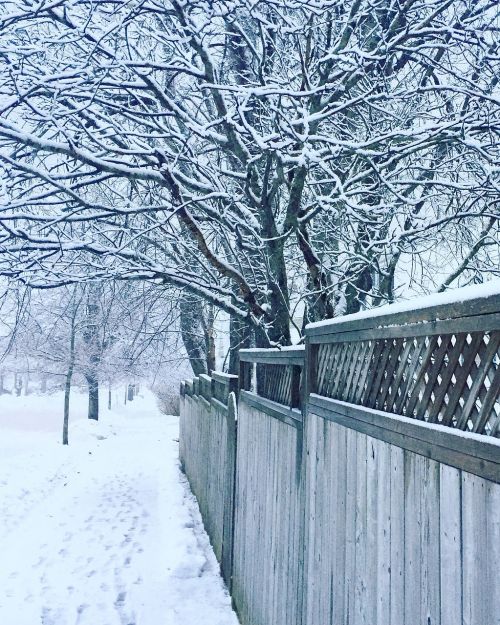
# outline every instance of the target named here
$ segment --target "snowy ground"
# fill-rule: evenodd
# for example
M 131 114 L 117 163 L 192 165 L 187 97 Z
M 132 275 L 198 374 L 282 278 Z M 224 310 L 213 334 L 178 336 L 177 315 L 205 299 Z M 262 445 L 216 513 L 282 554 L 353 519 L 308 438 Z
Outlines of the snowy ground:
M 100 423 L 84 420 L 85 396 L 75 396 L 72 407 L 76 417 L 70 428 L 70 447 L 65 449 L 59 442 L 62 396 L 17 398 L 9 396 L 0 396 L 0 624 L 21 625 L 238 625 L 194 501 L 178 468 L 178 418 L 159 416 L 154 398 L 147 393 L 129 404 L 111 412 L 104 408 Z

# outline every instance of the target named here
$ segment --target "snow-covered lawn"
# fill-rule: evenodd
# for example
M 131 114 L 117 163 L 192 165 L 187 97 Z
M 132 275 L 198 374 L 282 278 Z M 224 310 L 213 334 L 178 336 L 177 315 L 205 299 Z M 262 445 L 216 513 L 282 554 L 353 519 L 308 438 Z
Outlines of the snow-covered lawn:
M 100 423 L 85 420 L 85 395 L 74 396 L 69 449 L 59 444 L 62 396 L 15 398 L 10 396 L 0 396 L 0 625 L 238 625 L 202 524 L 197 506 L 178 467 L 178 418 L 159 415 L 153 395 L 146 392 L 131 403 L 110 412 L 104 407 Z

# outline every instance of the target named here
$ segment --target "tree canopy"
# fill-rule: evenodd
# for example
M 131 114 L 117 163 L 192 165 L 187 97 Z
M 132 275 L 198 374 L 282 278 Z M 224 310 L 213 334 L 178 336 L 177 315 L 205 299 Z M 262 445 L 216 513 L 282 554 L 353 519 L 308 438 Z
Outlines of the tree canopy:
M 499 272 L 499 11 L 497 0 L 187 0 L 37 0 L 6 0 L 0 20 L 0 164 L 4 175 L 0 219 L 0 272 L 38 287 L 69 283 L 94 277 L 151 280 L 180 288 L 196 298 L 224 310 L 240 325 L 255 328 L 258 345 L 289 344 L 298 309 L 306 321 L 321 319 L 392 300 L 408 286 L 435 291 Z

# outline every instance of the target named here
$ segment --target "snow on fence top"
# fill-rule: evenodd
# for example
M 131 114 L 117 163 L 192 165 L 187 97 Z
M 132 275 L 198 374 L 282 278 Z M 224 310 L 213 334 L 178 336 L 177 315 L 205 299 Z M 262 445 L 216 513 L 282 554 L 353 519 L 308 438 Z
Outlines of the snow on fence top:
M 311 391 L 320 396 L 460 430 L 500 437 L 500 280 L 484 285 L 459 289 L 450 293 L 422 298 L 308 326 L 307 335 L 310 346 L 310 358 L 315 359 L 310 371 L 316 372 Z
M 305 348 L 303 344 L 298 346 L 287 346 L 279 348 L 270 348 L 268 349 L 254 348 L 243 349 L 239 351 L 240 360 L 246 362 L 258 362 L 271 364 L 296 365 L 302 365 L 304 360 Z
M 399 324 L 432 321 L 439 319 L 451 319 L 489 313 L 500 313 L 500 278 L 481 285 L 474 285 L 453 290 L 442 293 L 413 298 L 405 301 L 387 305 L 336 318 L 308 324 L 306 328 L 306 336 L 326 334 Z

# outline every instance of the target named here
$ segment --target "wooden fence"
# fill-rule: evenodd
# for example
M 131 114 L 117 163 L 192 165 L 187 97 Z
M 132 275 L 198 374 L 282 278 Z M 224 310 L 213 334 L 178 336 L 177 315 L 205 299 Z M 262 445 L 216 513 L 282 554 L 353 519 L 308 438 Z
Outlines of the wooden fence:
M 181 384 L 180 457 L 181 466 L 188 477 L 192 491 L 197 498 L 202 516 L 216 556 L 220 563 L 223 577 L 230 588 L 231 582 L 233 544 L 234 488 L 236 441 L 236 403 L 237 377 L 222 373 L 213 373 L 211 378 L 203 376 Z
M 500 295 L 497 291 L 472 299 L 467 290 L 458 290 L 454 302 L 446 295 L 415 310 L 400 311 L 394 306 L 308 326 L 305 349 L 241 350 L 237 423 L 230 445 L 210 404 L 202 398 L 200 382 L 184 383 L 181 416 L 181 453 L 186 473 L 193 487 L 243 625 L 500 625 Z M 222 557 L 225 535 L 232 555 Z

